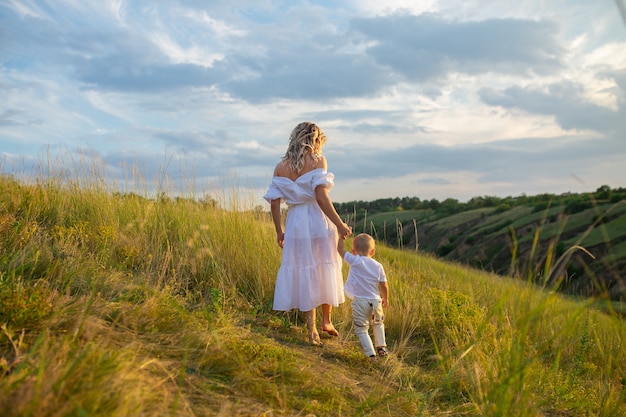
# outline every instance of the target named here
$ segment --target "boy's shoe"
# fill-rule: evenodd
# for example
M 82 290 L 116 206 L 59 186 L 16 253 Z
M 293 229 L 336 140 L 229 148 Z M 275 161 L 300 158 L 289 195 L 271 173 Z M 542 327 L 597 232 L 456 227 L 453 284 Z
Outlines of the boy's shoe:
M 379 357 L 383 357 L 388 355 L 388 353 L 385 347 L 382 346 L 377 348 L 377 353 Z

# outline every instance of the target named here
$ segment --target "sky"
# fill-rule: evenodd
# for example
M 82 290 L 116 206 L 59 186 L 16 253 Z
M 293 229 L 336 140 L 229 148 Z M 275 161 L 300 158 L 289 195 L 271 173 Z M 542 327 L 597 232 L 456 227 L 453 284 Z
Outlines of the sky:
M 328 137 L 324 152 L 336 183 L 329 196 L 336 202 L 363 201 L 397 197 L 465 201 L 478 196 L 511 196 L 593 191 L 602 186 L 626 187 L 626 14 L 622 0 L 344 0 L 340 1 L 218 0 L 139 1 L 135 0 L 0 0 L 0 169 L 7 174 L 23 177 L 59 173 L 73 176 L 92 169 L 116 187 L 135 190 L 137 186 L 174 193 L 207 194 L 224 187 L 243 192 L 261 205 L 275 165 L 285 153 L 290 131 L 301 121 L 316 122 Z

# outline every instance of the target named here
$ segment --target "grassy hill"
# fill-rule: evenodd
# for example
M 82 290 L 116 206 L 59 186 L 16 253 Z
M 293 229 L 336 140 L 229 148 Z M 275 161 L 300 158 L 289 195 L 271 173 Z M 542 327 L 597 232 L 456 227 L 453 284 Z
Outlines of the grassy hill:
M 108 191 L 97 178 L 74 184 L 50 179 L 27 185 L 5 177 L 0 178 L 0 412 L 1 416 L 381 416 L 620 416 L 626 414 L 626 350 L 626 323 L 616 315 L 593 308 L 599 300 L 573 301 L 520 280 L 508 279 L 423 255 L 379 245 L 377 257 L 386 268 L 392 293 L 385 323 L 391 356 L 372 363 L 364 357 L 351 328 L 349 304 L 334 309 L 334 321 L 342 336 L 325 339 L 321 348 L 305 344 L 305 326 L 298 312 L 278 313 L 271 310 L 274 281 L 281 255 L 265 212 L 220 209 L 213 203 L 162 196 L 156 200 L 136 195 L 121 195 Z
M 451 214 L 430 209 L 397 211 L 378 213 L 354 220 L 355 230 L 366 231 L 393 246 L 435 254 L 442 259 L 453 261 L 499 274 L 520 278 L 538 283 L 569 294 L 608 297 L 616 301 L 626 301 L 626 218 L 626 199 L 616 202 L 597 202 L 581 205 L 573 213 L 571 204 L 544 204 L 544 208 L 533 205 L 476 208 Z M 554 270 L 550 274 L 545 274 L 546 265 Z

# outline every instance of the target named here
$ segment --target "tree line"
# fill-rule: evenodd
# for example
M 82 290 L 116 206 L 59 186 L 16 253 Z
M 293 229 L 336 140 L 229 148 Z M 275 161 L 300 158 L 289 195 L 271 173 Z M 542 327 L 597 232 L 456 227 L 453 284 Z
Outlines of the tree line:
M 621 187 L 612 189 L 609 185 L 602 185 L 593 192 L 581 193 L 570 193 L 554 194 L 546 193 L 530 196 L 524 194 L 514 197 L 481 196 L 473 197 L 465 203 L 453 198 L 448 198 L 442 201 L 435 199 L 421 199 L 417 197 L 406 197 L 384 198 L 371 201 L 352 201 L 340 203 L 334 202 L 335 208 L 339 214 L 371 214 L 397 211 L 431 209 L 440 215 L 450 215 L 469 210 L 490 207 L 494 207 L 499 211 L 505 211 L 516 206 L 534 206 L 535 210 L 539 211 L 553 205 L 564 205 L 567 213 L 575 213 L 591 207 L 596 204 L 613 203 L 626 199 L 626 188 Z

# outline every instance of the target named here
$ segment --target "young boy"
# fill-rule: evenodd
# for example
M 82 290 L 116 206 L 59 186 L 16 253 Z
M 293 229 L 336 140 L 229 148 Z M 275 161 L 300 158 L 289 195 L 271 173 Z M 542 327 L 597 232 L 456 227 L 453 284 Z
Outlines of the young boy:
M 344 287 L 345 295 L 352 300 L 352 313 L 355 332 L 367 356 L 375 360 L 377 356 L 387 356 L 385 337 L 383 308 L 388 307 L 388 288 L 385 271 L 380 263 L 372 258 L 375 252 L 375 243 L 373 237 L 363 232 L 354 238 L 352 242 L 352 253 L 345 251 L 345 237 L 339 236 L 337 249 L 340 255 L 350 266 L 349 274 Z M 376 351 L 368 332 L 370 323 L 373 329 Z

